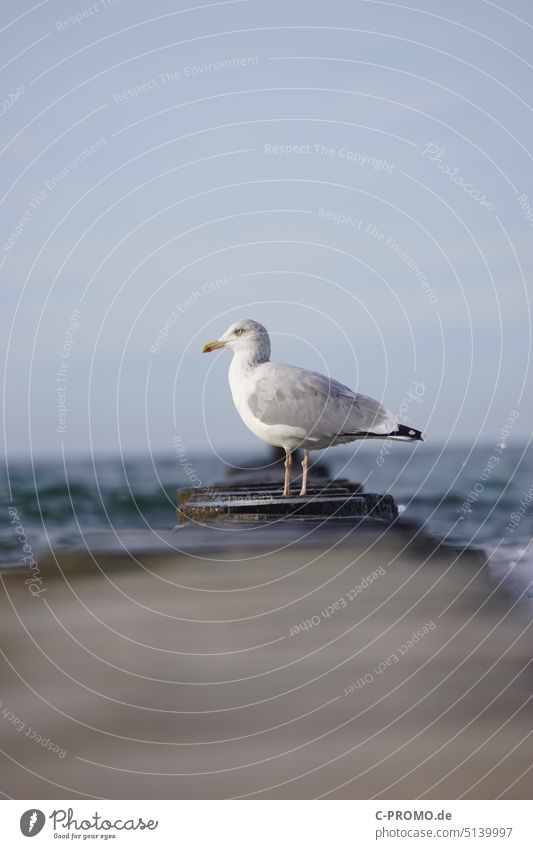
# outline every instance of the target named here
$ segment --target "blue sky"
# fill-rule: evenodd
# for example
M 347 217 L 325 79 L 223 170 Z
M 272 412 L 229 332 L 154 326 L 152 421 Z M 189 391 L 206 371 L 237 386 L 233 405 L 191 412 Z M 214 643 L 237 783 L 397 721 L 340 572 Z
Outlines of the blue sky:
M 409 404 L 409 419 L 434 441 L 496 442 L 511 411 L 518 411 L 512 439 L 529 437 L 532 418 L 530 350 L 533 202 L 531 111 L 533 14 L 527 2 L 396 2 L 265 3 L 255 0 L 227 3 L 47 2 L 2 7 L 2 68 L 0 258 L 5 443 L 8 454 L 171 452 L 177 436 L 192 451 L 252 450 L 257 444 L 233 408 L 226 376 L 229 354 L 200 356 L 200 346 L 242 316 L 262 321 L 272 332 L 273 357 L 321 370 L 398 410 L 414 381 L 424 385 L 422 401 Z

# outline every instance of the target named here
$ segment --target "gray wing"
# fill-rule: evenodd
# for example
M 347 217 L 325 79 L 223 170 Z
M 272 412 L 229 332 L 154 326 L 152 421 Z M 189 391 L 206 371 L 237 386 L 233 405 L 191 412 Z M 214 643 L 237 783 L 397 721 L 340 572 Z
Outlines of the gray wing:
M 269 425 L 286 425 L 304 429 L 308 437 L 319 439 L 337 436 L 341 434 L 364 433 L 387 434 L 397 428 L 397 418 L 372 398 L 354 392 L 340 383 L 316 372 L 281 363 L 268 363 L 258 366 L 254 389 L 247 401 L 254 415 L 263 423 Z

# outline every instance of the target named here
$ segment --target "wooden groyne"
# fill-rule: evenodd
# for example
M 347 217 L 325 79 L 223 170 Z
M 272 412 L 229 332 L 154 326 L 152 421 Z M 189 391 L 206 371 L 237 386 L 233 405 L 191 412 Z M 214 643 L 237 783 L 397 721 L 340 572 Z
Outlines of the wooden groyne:
M 392 496 L 388 494 L 365 493 L 360 484 L 344 479 L 331 479 L 314 477 L 305 496 L 299 496 L 296 484 L 293 496 L 282 497 L 280 482 L 264 481 L 255 484 L 238 478 L 208 487 L 179 489 L 177 499 L 177 519 L 180 524 L 189 520 L 199 522 L 222 519 L 244 521 L 300 520 L 353 519 L 369 518 L 387 522 L 391 522 L 398 517 L 398 509 Z

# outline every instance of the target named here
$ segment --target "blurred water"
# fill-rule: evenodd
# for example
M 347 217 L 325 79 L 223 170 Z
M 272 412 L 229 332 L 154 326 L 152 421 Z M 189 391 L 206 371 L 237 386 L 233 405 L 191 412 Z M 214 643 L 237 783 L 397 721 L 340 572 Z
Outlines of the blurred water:
M 513 587 L 526 592 L 533 577 L 533 453 L 529 446 L 458 446 L 442 449 L 424 443 L 415 445 L 392 445 L 386 454 L 378 442 L 331 449 L 323 454 L 332 474 L 363 482 L 367 492 L 392 492 L 404 516 L 454 545 L 475 545 L 487 551 L 491 567 Z M 86 534 L 98 529 L 100 541 L 108 533 L 110 548 L 116 540 L 115 530 L 136 529 L 134 537 L 142 547 L 142 532 L 150 529 L 171 530 L 175 522 L 175 493 L 177 486 L 207 485 L 225 478 L 228 462 L 243 463 L 243 458 L 186 457 L 180 455 L 149 458 L 126 458 L 70 459 L 66 461 L 13 462 L 2 470 L 3 480 L 1 507 L 0 559 L 4 565 L 21 563 L 20 525 L 34 558 L 51 548 L 80 547 Z

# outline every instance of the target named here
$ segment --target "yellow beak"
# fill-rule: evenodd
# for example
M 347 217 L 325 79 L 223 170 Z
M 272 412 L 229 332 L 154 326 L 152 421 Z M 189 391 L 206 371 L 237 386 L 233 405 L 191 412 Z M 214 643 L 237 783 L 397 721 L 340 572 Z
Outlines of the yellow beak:
M 214 340 L 203 345 L 201 349 L 202 353 L 210 352 L 217 349 L 225 347 L 225 342 L 218 340 Z

